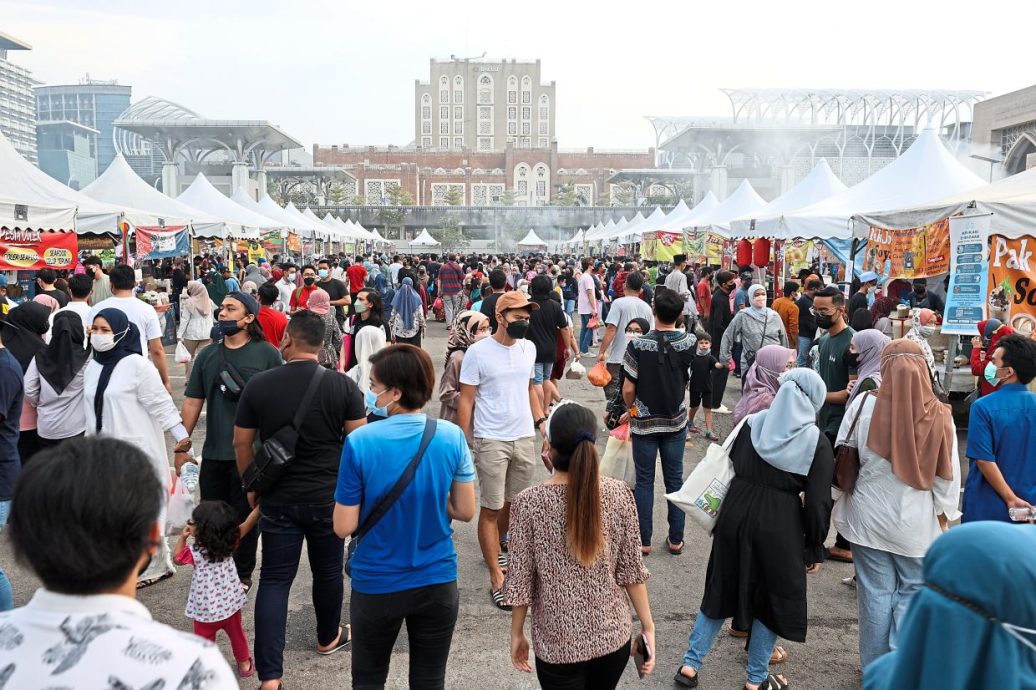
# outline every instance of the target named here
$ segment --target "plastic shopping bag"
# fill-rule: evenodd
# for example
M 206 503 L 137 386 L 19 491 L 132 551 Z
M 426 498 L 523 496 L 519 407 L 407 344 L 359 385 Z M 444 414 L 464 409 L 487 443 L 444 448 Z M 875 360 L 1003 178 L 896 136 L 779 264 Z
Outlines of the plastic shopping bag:
M 182 341 L 178 341 L 175 351 L 174 360 L 176 363 L 185 364 L 191 361 L 192 357 Z
M 734 429 L 722 445 L 710 444 L 703 459 L 697 464 L 679 490 L 665 495 L 666 499 L 681 509 L 700 527 L 710 534 L 713 530 L 727 492 L 734 475 L 733 465 L 728 452 L 746 420 L 742 420 Z
M 588 379 L 591 384 L 598 387 L 605 387 L 611 382 L 612 376 L 608 371 L 604 362 L 597 362 L 591 369 L 587 376 Z
M 636 476 L 632 450 L 632 442 L 628 436 L 628 425 L 623 425 L 612 431 L 608 438 L 604 455 L 601 460 L 600 469 L 601 474 L 623 481 L 632 488 L 636 485 Z
M 174 473 L 172 477 L 172 483 L 167 504 L 167 516 L 166 527 L 168 535 L 177 535 L 184 529 L 191 517 L 195 506 L 193 496 L 178 476 Z
M 578 360 L 574 361 L 566 373 L 566 379 L 579 379 L 586 375 L 586 369 Z

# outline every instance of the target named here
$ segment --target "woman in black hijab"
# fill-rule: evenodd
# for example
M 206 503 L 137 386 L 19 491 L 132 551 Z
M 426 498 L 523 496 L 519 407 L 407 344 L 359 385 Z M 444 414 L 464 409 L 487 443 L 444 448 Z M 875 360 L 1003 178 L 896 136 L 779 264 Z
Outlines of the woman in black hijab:
M 4 320 L 0 321 L 0 335 L 4 345 L 20 364 L 24 375 L 35 355 L 46 347 L 42 336 L 48 332 L 50 311 L 45 305 L 30 301 L 11 309 Z M 39 449 L 35 411 L 27 400 L 23 399 L 18 448 L 23 466 Z
M 84 435 L 86 422 L 84 403 L 84 382 L 83 377 L 89 353 L 85 343 L 85 332 L 81 317 L 74 311 L 62 311 L 55 314 L 49 344 L 35 356 L 26 373 L 25 380 L 25 397 L 36 409 L 38 416 L 37 432 L 39 437 L 38 441 L 40 449 L 54 446 L 67 439 Z

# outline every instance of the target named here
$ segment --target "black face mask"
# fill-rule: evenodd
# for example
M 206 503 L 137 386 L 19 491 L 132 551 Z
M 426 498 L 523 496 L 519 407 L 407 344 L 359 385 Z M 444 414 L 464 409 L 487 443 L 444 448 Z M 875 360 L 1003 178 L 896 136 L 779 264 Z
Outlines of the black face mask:
M 303 282 L 307 286 L 312 286 L 315 282 L 315 277 L 311 276 L 306 276 L 308 277 L 305 277 Z
M 914 287 L 913 291 L 914 291 L 915 294 L 919 296 L 923 296 L 926 292 L 926 288 L 924 287 Z
M 526 319 L 509 322 L 506 327 L 506 332 L 508 336 L 516 340 L 523 339 L 529 330 L 530 325 L 530 321 Z
M 847 365 L 852 368 L 858 368 L 859 362 L 859 353 L 848 352 L 844 355 L 844 359 Z
M 835 320 L 833 316 L 821 314 L 816 315 L 816 323 L 818 327 L 826 330 L 827 329 L 834 325 Z
M 724 286 L 726 290 L 728 293 L 734 291 L 735 287 L 736 289 L 736 284 L 731 283 Z

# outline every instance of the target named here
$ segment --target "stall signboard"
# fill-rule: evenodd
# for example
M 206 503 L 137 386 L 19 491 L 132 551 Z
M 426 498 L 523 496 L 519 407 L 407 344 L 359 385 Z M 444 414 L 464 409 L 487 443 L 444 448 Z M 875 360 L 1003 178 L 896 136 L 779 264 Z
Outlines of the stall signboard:
M 110 249 L 114 247 L 114 239 L 111 235 L 103 234 L 97 235 L 78 235 L 77 242 L 79 251 L 87 250 L 98 251 L 106 249 Z
M 70 232 L 55 232 L 32 230 L 10 229 L 0 227 L 0 270 L 38 270 L 42 268 L 63 269 L 71 269 L 76 266 L 78 249 L 76 233 Z
M 264 244 L 257 242 L 249 243 L 248 254 L 248 263 L 258 263 L 258 258 L 266 258 L 266 252 Z
M 300 236 L 297 233 L 289 232 L 287 240 L 287 245 L 290 252 L 301 253 L 302 249 L 302 245 Z
M 992 318 L 997 318 L 1022 335 L 1031 335 L 1036 328 L 1036 255 L 1036 236 L 1022 236 L 1015 239 L 993 234 L 989 245 L 988 276 L 988 315 Z
M 649 232 L 644 234 L 644 239 L 641 246 L 641 254 L 644 259 L 662 262 L 671 262 L 674 256 L 683 252 L 683 237 L 681 232 Z
M 950 217 L 949 222 L 950 239 L 951 245 L 950 275 L 941 333 L 955 335 L 978 335 L 977 323 L 985 318 L 988 289 L 988 259 L 987 244 L 991 215 L 979 215 Z
M 812 240 L 797 239 L 784 241 L 783 252 L 787 269 L 792 276 L 796 275 L 803 269 L 808 269 L 812 267 L 814 245 Z
M 135 226 L 136 256 L 137 260 L 156 260 L 182 256 L 186 256 L 189 252 L 189 238 L 186 226 L 173 226 L 155 227 Z
M 266 251 L 273 253 L 277 253 L 282 251 L 282 242 L 281 231 L 277 229 L 264 232 L 261 236 L 262 244 Z
M 903 229 L 871 227 L 863 270 L 873 271 L 887 279 L 911 279 L 942 275 L 949 271 L 950 249 L 949 218 L 928 225 Z

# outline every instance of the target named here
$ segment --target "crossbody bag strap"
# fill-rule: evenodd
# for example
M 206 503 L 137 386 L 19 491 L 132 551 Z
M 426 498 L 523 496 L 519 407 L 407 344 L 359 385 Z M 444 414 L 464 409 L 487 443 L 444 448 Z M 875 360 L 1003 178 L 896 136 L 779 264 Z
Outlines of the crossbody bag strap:
M 309 409 L 326 369 L 318 364 L 311 380 L 297 411 L 292 424 L 297 433 L 305 416 Z
M 861 402 L 856 414 L 851 424 L 845 440 L 848 444 L 851 438 L 855 442 L 855 434 L 856 428 L 863 411 L 863 408 L 866 402 L 866 397 L 870 395 L 871 391 L 865 391 L 863 394 L 864 398 Z
M 353 535 L 352 539 L 356 542 L 372 529 L 376 524 L 394 505 L 412 481 L 416 473 L 417 468 L 427 449 L 436 431 L 437 420 L 429 416 L 426 420 L 423 434 L 417 452 L 403 473 L 390 490 L 377 504 Z

